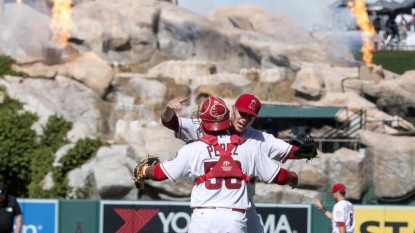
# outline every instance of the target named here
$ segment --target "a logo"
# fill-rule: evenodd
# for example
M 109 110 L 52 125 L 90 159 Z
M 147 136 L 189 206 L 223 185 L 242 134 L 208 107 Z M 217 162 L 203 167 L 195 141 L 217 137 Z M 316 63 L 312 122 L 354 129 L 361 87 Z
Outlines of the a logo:
M 29 225 L 23 225 L 21 231 L 23 233 L 33 233 L 44 232 L 43 230 L 42 232 L 43 226 L 41 225 L 36 225 L 38 226 L 31 224 Z M 14 232 L 16 231 L 15 228 L 16 230 L 16 225 L 14 225 Z
M 140 209 L 136 211 L 133 209 L 126 209 L 116 208 L 115 211 L 125 222 L 116 232 L 117 233 L 122 233 L 137 232 L 147 224 L 159 211 L 158 209 Z
M 24 225 L 22 226 L 21 233 L 52 233 L 59 232 L 57 224 L 58 222 L 58 200 L 42 200 L 22 199 L 18 199 L 19 205 L 21 209 L 24 213 L 22 216 Z M 42 214 L 39 214 L 39 210 L 41 210 Z
M 255 111 L 256 101 L 254 100 L 252 100 L 249 106 L 249 108 Z
M 341 211 L 337 211 L 336 214 L 337 217 L 341 217 L 343 213 Z
M 215 101 L 213 106 L 211 107 L 210 112 L 211 116 L 217 119 L 217 120 L 221 120 L 221 119 L 225 118 L 227 111 L 225 106 L 221 104 L 216 101 Z
M 175 159 L 178 155 L 178 153 L 176 153 L 176 154 L 167 160 L 167 161 L 171 161 Z
M 188 232 L 188 227 L 191 221 L 192 210 L 189 206 L 189 202 L 151 201 L 103 201 L 103 205 L 102 220 L 100 220 L 101 233 L 126 233 L 126 231 L 121 231 L 120 229 L 126 221 L 121 218 L 114 210 L 117 209 L 129 209 L 130 219 L 136 219 L 140 214 L 137 210 L 144 210 L 148 211 L 152 209 L 158 210 L 158 213 L 152 218 L 137 232 L 133 228 L 129 229 L 128 233 L 172 233 L 184 233 Z M 286 205 L 282 206 L 275 204 L 269 204 L 259 203 L 256 208 L 259 216 L 264 227 L 264 233 L 311 233 L 311 228 L 309 215 L 311 212 L 311 205 Z M 26 233 L 32 233 L 30 230 Z M 40 233 L 47 233 L 42 231 Z
M 230 162 L 228 161 L 224 161 L 221 167 L 223 169 L 221 170 L 227 171 L 227 172 L 232 170 L 232 166 L 228 166 L 230 165 Z
M 361 233 L 382 232 L 415 233 L 415 222 L 413 221 L 413 217 L 415 213 L 415 207 L 394 207 L 384 206 L 380 208 L 369 206 L 355 206 L 355 229 L 359 229 Z

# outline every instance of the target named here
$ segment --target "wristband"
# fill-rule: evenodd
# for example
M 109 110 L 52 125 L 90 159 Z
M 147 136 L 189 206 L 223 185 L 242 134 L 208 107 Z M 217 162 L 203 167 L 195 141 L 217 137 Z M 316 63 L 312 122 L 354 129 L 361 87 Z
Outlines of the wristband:
M 327 210 L 327 208 L 326 210 L 323 206 L 322 209 L 320 209 L 324 214 Z

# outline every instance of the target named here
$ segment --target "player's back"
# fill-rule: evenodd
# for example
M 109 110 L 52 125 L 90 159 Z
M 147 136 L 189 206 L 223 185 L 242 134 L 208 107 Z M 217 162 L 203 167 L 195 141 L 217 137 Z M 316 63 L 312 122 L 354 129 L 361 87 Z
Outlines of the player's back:
M 276 138 L 272 135 L 264 132 L 261 132 L 249 126 L 240 136 L 246 140 L 257 145 L 265 154 L 271 158 L 281 162 L 285 163 L 287 155 L 291 146 L 291 145 L 283 140 Z M 195 140 L 203 136 L 204 132 L 200 128 L 200 123 L 191 119 L 179 117 L 179 131 L 174 133 L 175 137 L 184 141 L 187 142 L 191 140 Z
M 206 179 L 205 182 L 194 186 L 192 192 L 191 207 L 206 206 L 211 206 L 229 208 L 236 208 L 245 209 L 249 207 L 249 200 L 247 190 L 247 183 L 243 180 L 235 178 L 218 178 Z M 237 146 L 232 150 L 231 155 L 238 167 L 231 167 L 228 162 L 221 163 L 220 168 L 224 170 L 241 169 L 245 175 L 254 176 L 259 176 L 266 182 L 274 178 L 278 171 L 279 167 L 276 163 L 275 166 L 269 166 L 269 162 L 273 163 L 270 159 L 266 157 L 256 145 L 249 143 L 245 143 Z M 216 165 L 220 157 L 220 153 L 212 146 L 200 141 L 188 144 L 184 147 L 184 151 L 179 151 L 179 153 L 190 153 L 191 158 L 189 164 L 189 170 L 188 174 L 192 181 L 195 181 L 200 175 L 204 175 Z M 230 135 L 218 136 L 218 142 L 226 151 L 230 142 Z
M 345 224 L 345 228 L 347 233 L 355 231 L 354 230 L 355 224 L 355 220 L 353 204 L 347 200 L 342 200 L 338 202 L 334 205 L 333 212 L 333 218 L 332 222 L 333 232 L 338 232 L 338 228 L 336 222 L 344 222 Z
M 191 201 L 191 207 L 208 206 L 247 209 L 249 206 L 249 201 L 246 187 L 247 185 L 245 181 L 238 180 L 235 178 L 213 178 L 211 179 L 207 179 L 202 183 L 193 187 Z M 189 175 L 192 181 L 195 181 L 200 175 L 204 175 L 216 165 L 220 157 L 220 153 L 212 146 L 200 141 L 188 144 L 184 148 L 191 152 L 191 161 L 189 165 L 190 173 Z M 241 168 L 228 167 L 228 163 L 220 165 L 225 169 L 238 169 L 242 168 L 243 172 L 248 175 L 252 173 L 254 162 L 253 156 L 248 156 L 244 149 L 246 146 L 241 145 L 233 149 L 232 153 L 232 157 Z M 230 136 L 218 136 L 218 143 L 226 150 L 230 140 Z M 252 164 L 250 169 L 249 164 Z

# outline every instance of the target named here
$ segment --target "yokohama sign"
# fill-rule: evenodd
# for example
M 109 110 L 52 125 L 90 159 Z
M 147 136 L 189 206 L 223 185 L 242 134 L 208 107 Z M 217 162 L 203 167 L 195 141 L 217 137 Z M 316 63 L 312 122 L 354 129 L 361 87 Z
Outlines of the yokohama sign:
M 101 201 L 101 210 L 100 233 L 186 233 L 192 211 L 189 206 L 189 202 L 144 201 Z M 310 233 L 310 205 L 282 205 L 258 204 L 257 209 L 266 233 L 277 233 L 281 232 L 292 233 Z

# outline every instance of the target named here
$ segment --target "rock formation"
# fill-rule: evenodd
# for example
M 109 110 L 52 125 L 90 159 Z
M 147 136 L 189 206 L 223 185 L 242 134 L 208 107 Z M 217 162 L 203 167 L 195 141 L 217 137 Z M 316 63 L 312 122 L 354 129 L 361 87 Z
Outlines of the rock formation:
M 137 160 L 147 154 L 155 154 L 166 160 L 185 144 L 174 138 L 173 133 L 163 127 L 159 119 L 160 113 L 167 101 L 177 96 L 189 96 L 190 100 L 178 114 L 189 117 L 199 103 L 208 95 L 221 96 L 231 105 L 237 96 L 243 93 L 252 93 L 265 102 L 296 105 L 348 107 L 337 115 L 338 122 L 346 122 L 349 114 L 364 110 L 367 116 L 364 120 L 366 128 L 354 135 L 362 141 L 364 148 L 358 151 L 341 148 L 333 153 L 319 152 L 319 157 L 311 162 L 290 161 L 283 165 L 297 172 L 300 177 L 299 187 L 294 190 L 274 185 L 258 184 L 256 202 L 308 203 L 319 197 L 335 182 L 346 182 L 350 188 L 349 197 L 358 201 L 369 186 L 374 185 L 377 197 L 396 197 L 403 196 L 415 189 L 414 168 L 415 143 L 412 138 L 392 136 L 401 131 L 414 132 L 414 125 L 399 116 L 395 105 L 401 105 L 407 115 L 414 115 L 415 71 L 409 71 L 400 76 L 378 67 L 369 69 L 369 76 L 362 79 L 361 70 L 367 68 L 355 60 L 346 46 L 336 43 L 328 37 L 315 36 L 288 18 L 251 5 L 215 9 L 206 18 L 195 14 L 167 1 L 143 0 L 115 0 L 111 1 L 77 1 L 71 10 L 74 23 L 68 45 L 63 51 L 63 63 L 52 65 L 43 63 L 43 49 L 50 35 L 47 25 L 50 17 L 26 5 L 22 5 L 25 17 L 36 19 L 31 22 L 41 33 L 30 42 L 14 37 L 21 15 L 6 18 L 0 44 L 6 54 L 17 60 L 16 70 L 25 72 L 29 77 L 4 76 L 0 81 L 12 97 L 24 102 L 25 110 L 39 113 L 40 119 L 34 127 L 39 134 L 48 116 L 57 113 L 74 123 L 74 128 L 68 135 L 72 143 L 80 138 L 104 135 L 113 145 L 100 149 L 94 158 L 69 174 L 70 184 L 74 187 L 83 187 L 86 177 L 93 176 L 96 189 L 92 198 L 129 199 L 142 198 L 180 200 L 189 198 L 192 184 L 187 178 L 175 184 L 168 181 L 158 183 L 149 181 L 144 192 L 138 193 L 129 177 Z M 33 35 L 33 26 L 18 29 L 24 35 Z M 15 9 L 15 4 L 6 2 L 6 8 Z M 53 184 L 45 177 L 45 189 Z M 55 156 L 68 150 L 66 145 Z

